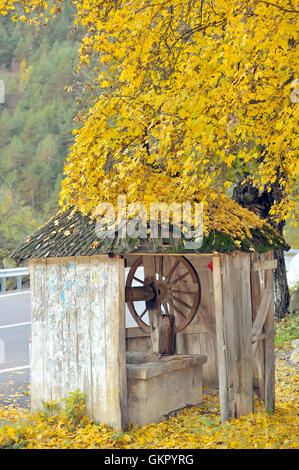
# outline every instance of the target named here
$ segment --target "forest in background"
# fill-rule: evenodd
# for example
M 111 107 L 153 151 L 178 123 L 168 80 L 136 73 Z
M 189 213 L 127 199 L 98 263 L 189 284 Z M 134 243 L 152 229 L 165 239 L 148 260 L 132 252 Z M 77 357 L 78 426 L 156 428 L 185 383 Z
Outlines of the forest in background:
M 1 17 L 0 26 L 0 78 L 5 84 L 5 103 L 0 105 L 0 267 L 9 267 L 13 265 L 8 255 L 26 236 L 50 218 L 56 212 L 61 184 L 64 162 L 73 139 L 73 120 L 79 109 L 74 92 L 69 92 L 64 88 L 77 84 L 80 78 L 75 74 L 80 37 L 78 31 L 70 35 L 72 24 L 72 8 L 66 5 L 64 12 L 52 23 L 38 31 L 21 23 L 15 24 L 7 17 Z M 299 247 L 298 230 L 286 223 L 286 239 L 293 249 Z
M 0 78 L 5 84 L 5 103 L 0 104 L 0 268 L 12 266 L 7 256 L 26 236 L 46 221 L 56 212 L 60 189 L 64 162 L 73 139 L 73 120 L 78 111 L 75 95 L 65 89 L 78 81 L 78 76 L 73 73 L 76 69 L 78 49 L 80 43 L 78 39 L 79 33 L 70 34 L 72 25 L 71 7 L 67 6 L 57 20 L 38 31 L 23 24 L 14 24 L 9 17 L 1 17 L 0 26 Z

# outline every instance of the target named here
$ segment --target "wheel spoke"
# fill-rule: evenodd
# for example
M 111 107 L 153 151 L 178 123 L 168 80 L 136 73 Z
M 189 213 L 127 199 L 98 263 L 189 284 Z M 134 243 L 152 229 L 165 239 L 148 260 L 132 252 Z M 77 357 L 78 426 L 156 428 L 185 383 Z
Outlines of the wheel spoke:
M 169 294 L 172 298 L 184 306 L 189 309 L 192 309 L 192 306 L 189 305 L 179 298 L 171 294 Z
M 141 280 L 135 276 L 133 276 L 133 279 L 140 283 L 144 284 L 144 281 Z
M 185 294 L 196 295 L 197 293 L 198 292 L 189 291 L 179 290 L 171 289 L 167 289 L 171 292 L 181 294 Z
M 158 279 L 161 280 L 162 280 L 163 274 L 163 256 L 160 256 L 159 263 L 159 270 L 158 277 L 159 275 Z
M 180 309 L 168 299 L 167 298 L 167 303 L 180 315 L 185 319 L 186 319 L 186 316 L 182 313 Z
M 187 272 L 177 278 L 169 283 L 169 286 L 172 286 L 173 285 L 184 278 L 189 274 L 190 274 L 188 270 Z
M 139 317 L 140 319 L 144 316 L 148 309 L 147 306 L 145 309 Z
M 170 279 L 173 273 L 177 267 L 180 262 L 180 259 L 178 259 L 171 268 L 169 272 L 165 278 L 164 282 L 166 282 L 167 283 Z

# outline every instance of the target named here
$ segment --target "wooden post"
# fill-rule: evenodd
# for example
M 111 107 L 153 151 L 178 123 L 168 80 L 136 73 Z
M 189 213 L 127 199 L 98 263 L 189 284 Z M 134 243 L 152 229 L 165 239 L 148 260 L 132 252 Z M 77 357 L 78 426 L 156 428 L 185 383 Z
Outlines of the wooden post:
M 175 319 L 174 315 L 164 314 L 160 316 L 160 323 L 159 328 L 160 332 L 159 343 L 159 353 L 163 355 L 173 355 L 175 351 Z
M 268 411 L 273 411 L 275 407 L 275 364 L 274 341 L 274 308 L 273 289 L 274 291 L 273 282 L 273 271 L 268 269 L 265 273 L 265 288 L 269 290 L 272 294 L 271 300 L 269 305 L 268 314 L 265 320 L 264 329 L 266 334 L 265 341 L 265 409 Z M 270 260 L 273 259 L 273 253 L 272 251 L 265 254 L 265 258 Z
M 43 280 L 46 276 L 46 264 L 45 260 L 29 260 L 31 299 L 31 391 L 31 408 L 34 410 L 38 410 L 42 408 L 43 401 L 47 401 L 47 393 L 44 389 L 44 343 L 43 339 L 44 333 L 44 317 L 47 310 L 47 300 L 43 286 Z
M 153 349 L 153 352 L 159 354 L 159 337 L 160 315 L 160 306 L 158 300 L 153 308 L 149 309 L 149 317 L 151 329 L 151 337 Z M 156 280 L 156 272 L 155 259 L 154 255 L 152 256 L 143 256 L 144 275 L 144 279 L 147 284 L 151 284 L 151 283 L 155 284 Z
M 229 417 L 228 389 L 227 374 L 227 366 L 226 349 L 224 329 L 224 320 L 222 284 L 221 265 L 221 261 L 219 257 L 213 257 L 213 274 L 214 296 L 215 311 L 216 331 L 217 356 L 218 364 L 219 386 L 220 407 L 221 423 L 225 422 Z
M 237 418 L 242 415 L 245 415 L 253 411 L 253 369 L 252 346 L 252 314 L 250 280 L 250 255 L 245 253 L 235 252 L 233 254 L 221 254 L 222 268 L 222 285 L 223 301 L 224 323 L 224 334 L 226 350 L 226 362 L 228 389 L 229 416 Z

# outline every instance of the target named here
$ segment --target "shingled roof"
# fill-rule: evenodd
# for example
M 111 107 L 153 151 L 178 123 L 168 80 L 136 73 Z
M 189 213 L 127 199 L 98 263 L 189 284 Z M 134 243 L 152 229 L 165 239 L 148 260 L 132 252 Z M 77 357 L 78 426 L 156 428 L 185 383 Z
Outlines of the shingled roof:
M 112 237 L 98 238 L 95 230 L 96 221 L 78 211 L 69 210 L 67 211 L 60 211 L 34 233 L 20 246 L 10 256 L 19 263 L 29 258 L 38 258 L 76 256 L 89 256 L 101 254 L 148 253 L 187 253 L 230 252 L 236 250 L 248 252 L 265 252 L 275 248 L 282 249 L 289 249 L 283 239 L 271 226 L 267 224 L 251 229 L 251 237 L 247 236 L 238 240 L 226 232 L 220 231 L 212 231 L 204 237 L 201 248 L 187 249 L 182 240 L 172 238 L 171 233 L 168 239 L 134 238 L 119 238 L 117 232 Z

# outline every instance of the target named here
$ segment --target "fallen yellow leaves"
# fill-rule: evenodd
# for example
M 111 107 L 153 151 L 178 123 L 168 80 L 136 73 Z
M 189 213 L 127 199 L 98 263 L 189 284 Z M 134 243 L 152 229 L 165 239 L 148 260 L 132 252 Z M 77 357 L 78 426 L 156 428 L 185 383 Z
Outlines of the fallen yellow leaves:
M 287 350 L 279 348 L 276 364 L 276 410 L 271 414 L 265 413 L 263 404 L 259 399 L 255 398 L 255 412 L 248 415 L 221 425 L 219 415 L 218 393 L 205 389 L 204 403 L 200 406 L 187 409 L 159 423 L 154 423 L 144 426 L 133 426 L 126 432 L 114 431 L 103 424 L 99 425 L 94 423 L 85 416 L 80 425 L 74 428 L 63 413 L 50 416 L 43 412 L 31 414 L 27 410 L 5 407 L 0 409 L 0 448 L 91 448 L 114 449 L 164 449 L 216 449 L 220 448 L 227 449 L 267 449 L 298 448 L 298 391 L 299 379 L 297 367 L 289 364 Z

